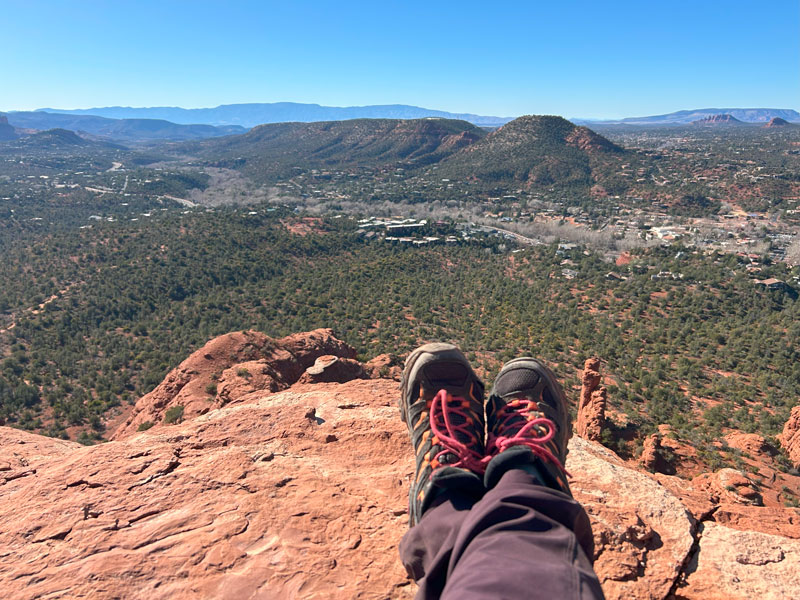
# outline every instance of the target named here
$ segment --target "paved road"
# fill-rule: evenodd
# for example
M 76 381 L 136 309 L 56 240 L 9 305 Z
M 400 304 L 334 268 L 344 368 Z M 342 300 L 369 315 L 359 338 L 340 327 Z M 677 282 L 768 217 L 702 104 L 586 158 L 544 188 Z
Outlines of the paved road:
M 482 225 L 482 227 L 506 234 L 510 235 L 519 242 L 524 244 L 531 245 L 542 245 L 543 243 L 539 241 L 532 238 L 529 238 L 515 232 L 505 229 L 488 225 Z

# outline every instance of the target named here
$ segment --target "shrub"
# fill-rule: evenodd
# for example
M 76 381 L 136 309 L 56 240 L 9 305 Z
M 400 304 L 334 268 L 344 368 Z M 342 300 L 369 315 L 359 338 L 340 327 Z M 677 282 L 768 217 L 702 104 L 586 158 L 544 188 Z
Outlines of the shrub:
M 147 421 L 143 422 L 138 426 L 137 431 L 142 432 L 140 431 L 145 431 L 153 427 L 154 423 L 150 421 Z
M 206 386 L 205 391 L 206 393 L 212 396 L 215 396 L 217 392 L 217 385 L 214 383 L 210 383 Z
M 92 439 L 85 430 L 78 435 L 77 442 L 84 445 L 92 445 L 95 443 Z
M 184 405 L 176 405 L 171 407 L 166 411 L 162 422 L 165 424 L 172 424 L 180 422 L 182 420 L 184 409 Z

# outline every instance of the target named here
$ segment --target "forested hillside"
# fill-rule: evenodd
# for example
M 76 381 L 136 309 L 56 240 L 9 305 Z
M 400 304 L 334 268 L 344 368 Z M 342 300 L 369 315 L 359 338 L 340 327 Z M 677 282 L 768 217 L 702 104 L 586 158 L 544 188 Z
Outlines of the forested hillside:
M 416 167 L 436 162 L 458 150 L 482 138 L 485 134 L 483 130 L 465 121 L 442 119 L 355 119 L 357 120 L 308 123 L 281 123 L 262 125 L 243 135 L 187 144 L 178 148 L 181 152 L 200 155 L 215 166 L 239 169 L 258 182 L 273 183 L 312 169 L 326 169 L 356 167 L 377 168 L 399 164 Z
M 106 419 L 155 386 L 171 368 L 212 337 L 233 330 L 256 329 L 275 336 L 321 327 L 331 327 L 366 359 L 384 352 L 402 355 L 424 340 L 445 339 L 459 342 L 487 378 L 512 356 L 529 352 L 548 359 L 572 389 L 584 358 L 600 356 L 611 379 L 609 395 L 617 424 L 638 439 L 660 423 L 669 423 L 704 454 L 726 426 L 773 435 L 779 431 L 800 391 L 800 358 L 796 341 L 800 331 L 800 304 L 792 293 L 755 286 L 740 256 L 663 248 L 637 251 L 629 264 L 615 267 L 580 247 L 543 246 L 512 252 L 502 239 L 488 236 L 448 246 L 402 247 L 380 240 L 368 241 L 349 218 L 302 221 L 285 211 L 263 206 L 253 210 L 167 211 L 146 221 L 100 223 L 88 229 L 28 237 L 8 250 L 0 266 L 0 342 L 6 355 L 0 369 L 0 416 L 7 424 L 88 441 L 103 438 Z M 761 275 L 791 280 L 791 272 L 784 264 L 764 265 Z M 564 260 L 571 264 L 574 277 L 564 277 Z

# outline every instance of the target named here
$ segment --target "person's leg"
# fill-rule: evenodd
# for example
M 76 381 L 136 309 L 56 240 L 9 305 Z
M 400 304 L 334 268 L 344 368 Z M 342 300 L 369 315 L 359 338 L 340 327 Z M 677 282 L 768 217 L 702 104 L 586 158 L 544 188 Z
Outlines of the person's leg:
M 582 507 L 567 494 L 541 485 L 536 476 L 517 467 L 504 472 L 498 484 L 471 508 L 461 523 L 459 532 L 449 551 L 446 584 L 440 596 L 444 600 L 467 600 L 481 598 L 517 600 L 522 599 L 601 599 L 604 595 L 591 565 L 592 533 L 588 518 Z
M 464 518 L 485 492 L 483 477 L 485 465 L 483 385 L 464 356 L 454 345 L 437 343 L 424 345 L 412 352 L 406 360 L 401 387 L 400 412 L 408 427 L 416 458 L 416 470 L 409 494 L 409 522 L 411 527 L 400 544 L 401 559 L 409 574 L 419 584 L 419 598 L 439 598 L 446 582 L 450 554 Z
M 484 483 L 488 491 L 480 502 L 476 503 L 463 523 L 451 555 L 451 571 L 443 594 L 444 598 L 603 598 L 603 592 L 592 568 L 593 538 L 590 523 L 585 511 L 572 497 L 564 464 L 567 454 L 567 443 L 572 432 L 566 397 L 554 374 L 538 360 L 526 356 L 506 363 L 496 378 L 486 408 L 487 437 L 486 452 L 492 457 L 485 472 Z
M 419 522 L 404 535 L 399 546 L 400 558 L 409 575 L 418 584 L 417 599 L 434 600 L 440 598 L 443 592 L 451 571 L 451 557 L 464 522 L 478 498 L 453 489 L 439 496 L 427 510 Z
M 501 477 L 498 485 L 479 500 L 457 493 L 444 495 L 427 510 L 418 524 L 407 532 L 400 544 L 401 561 L 418 585 L 417 598 L 421 600 L 487 598 L 602 598 L 602 592 L 587 555 L 592 553 L 592 534 L 587 515 L 580 505 L 564 493 L 542 486 L 535 476 L 520 469 L 511 469 Z

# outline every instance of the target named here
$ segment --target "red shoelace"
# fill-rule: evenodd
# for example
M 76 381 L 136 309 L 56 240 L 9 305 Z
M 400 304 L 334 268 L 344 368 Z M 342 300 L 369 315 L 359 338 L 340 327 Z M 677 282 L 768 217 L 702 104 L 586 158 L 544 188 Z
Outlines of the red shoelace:
M 520 416 L 518 412 L 506 404 L 499 409 L 497 416 L 499 430 L 512 430 L 512 436 L 488 434 L 485 456 L 460 440 L 458 436 L 471 440 L 474 446 L 479 446 L 480 442 L 474 435 L 473 417 L 466 408 L 467 401 L 462 397 L 454 397 L 442 388 L 432 400 L 430 411 L 430 421 L 432 433 L 437 437 L 442 449 L 433 459 L 437 461 L 446 454 L 453 454 L 459 459 L 455 462 L 439 464 L 465 468 L 477 474 L 483 474 L 489 461 L 497 454 L 513 446 L 520 445 L 527 446 L 538 458 L 556 465 L 562 472 L 569 475 L 561 462 L 546 445 L 556 436 L 556 427 L 552 420 L 545 417 L 539 417 L 528 421 L 514 433 L 515 423 L 508 422 L 514 417 Z M 461 417 L 462 423 L 455 424 L 452 418 L 454 414 Z M 545 433 L 540 433 L 541 428 L 546 429 Z
M 557 429 L 553 421 L 545 417 L 540 417 L 530 420 L 526 420 L 525 424 L 514 433 L 513 428 L 517 425 L 509 420 L 520 415 L 516 409 L 504 404 L 498 411 L 496 418 L 498 423 L 497 427 L 500 431 L 511 430 L 513 435 L 494 435 L 491 431 L 487 437 L 487 453 L 493 456 L 513 446 L 520 445 L 527 446 L 538 457 L 555 465 L 563 472 L 568 475 L 568 473 L 560 461 L 546 445 L 555 437 Z M 518 399 L 522 402 L 528 402 L 524 399 Z M 539 433 L 543 427 L 545 433 Z
M 467 400 L 462 397 L 454 397 L 442 388 L 432 400 L 430 411 L 430 422 L 432 433 L 437 437 L 442 449 L 433 459 L 437 461 L 446 454 L 454 454 L 458 459 L 455 463 L 440 463 L 449 466 L 465 468 L 477 474 L 483 474 L 491 457 L 483 455 L 479 452 L 461 441 L 458 437 L 470 439 L 476 447 L 480 446 L 480 440 L 475 437 L 474 430 L 474 416 L 466 409 Z M 460 423 L 453 423 L 453 415 L 458 415 L 464 420 Z

